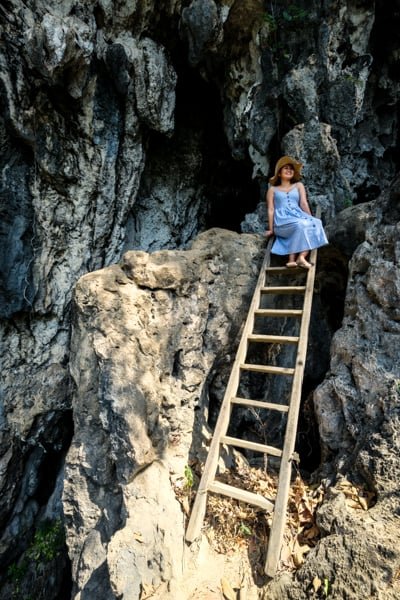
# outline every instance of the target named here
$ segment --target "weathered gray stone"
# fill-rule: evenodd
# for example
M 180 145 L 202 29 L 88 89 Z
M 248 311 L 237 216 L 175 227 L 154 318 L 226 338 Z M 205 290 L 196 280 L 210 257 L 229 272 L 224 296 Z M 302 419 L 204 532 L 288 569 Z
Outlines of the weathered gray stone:
M 202 440 L 192 438 L 195 415 L 206 411 L 210 385 L 226 361 L 224 349 L 235 339 L 249 299 L 263 244 L 260 236 L 244 236 L 217 229 L 201 235 L 187 252 L 162 251 L 149 254 L 142 252 L 127 252 L 120 264 L 81 278 L 76 291 L 71 368 L 75 386 L 74 400 L 75 432 L 67 460 L 63 497 L 76 598 L 84 598 L 92 576 L 101 565 L 108 564 L 98 575 L 97 585 L 108 586 L 106 573 L 110 572 L 110 582 L 116 596 L 123 593 L 126 598 L 139 598 L 140 586 L 149 585 L 159 586 L 162 582 L 181 578 L 183 522 L 182 513 L 171 486 L 170 475 L 182 476 L 193 442 L 198 446 Z M 132 580 L 126 580 L 127 570 Z
M 399 274 L 396 266 L 398 250 L 398 223 L 382 224 L 384 207 L 389 201 L 389 194 L 375 202 L 375 219 L 364 220 L 364 238 L 354 253 L 349 265 L 350 270 L 343 327 L 334 335 L 332 350 L 331 375 L 315 393 L 315 401 L 321 427 L 321 437 L 328 448 L 339 450 L 343 445 L 347 448 L 346 453 L 353 447 L 361 432 L 370 427 L 369 420 L 380 420 L 385 418 L 379 407 L 383 398 L 387 399 L 390 390 L 400 376 L 396 356 L 396 346 L 393 342 L 399 334 L 397 299 L 399 291 Z M 346 216 L 358 224 L 360 220 L 357 213 L 362 214 L 361 207 Z
M 271 598 L 278 600 L 306 600 L 314 595 L 313 583 L 317 577 L 321 583 L 321 589 L 327 589 L 332 598 L 349 598 L 360 599 L 364 597 L 394 600 L 398 597 L 398 585 L 394 582 L 395 572 L 392 565 L 398 560 L 397 539 L 393 520 L 387 519 L 383 527 L 379 516 L 377 520 L 373 514 L 359 516 L 345 506 L 343 497 L 342 504 L 334 507 L 330 506 L 330 511 L 339 509 L 342 513 L 338 520 L 348 525 L 344 527 L 339 522 L 336 526 L 336 516 L 341 514 L 335 511 L 335 522 L 331 535 L 321 540 L 315 549 L 311 551 L 305 564 L 300 568 L 294 581 L 284 577 L 267 586 L 264 599 Z
M 312 208 L 316 208 L 313 199 L 314 195 L 318 197 L 322 216 L 326 222 L 330 222 L 338 211 L 345 207 L 347 201 L 351 201 L 351 193 L 349 183 L 342 177 L 340 169 L 340 157 L 337 147 L 337 143 L 331 134 L 331 127 L 325 123 L 320 123 L 317 117 L 305 123 L 297 126 L 285 135 L 283 142 L 284 153 L 296 156 L 304 166 L 302 170 L 302 174 L 308 191 L 309 200 Z M 314 155 L 318 155 L 318 161 L 311 160 Z
M 397 223 L 400 205 L 394 194 L 381 204 L 365 205 L 384 189 L 397 170 L 399 80 L 395 77 L 399 43 L 398 2 L 389 16 L 385 3 L 329 2 L 307 6 L 289 19 L 278 2 L 273 15 L 261 0 L 196 1 L 166 0 L 78 2 L 74 0 L 8 0 L 0 6 L 1 43 L 0 48 L 0 280 L 0 378 L 0 505 L 1 587 L 9 565 L 20 558 L 44 514 L 59 515 L 61 458 L 69 443 L 71 395 L 68 380 L 70 308 L 73 287 L 79 276 L 119 260 L 123 250 L 133 247 L 145 250 L 186 246 L 206 225 L 210 204 L 208 184 L 215 171 L 207 172 L 213 156 L 201 142 L 205 120 L 196 120 L 197 111 L 206 110 L 200 97 L 195 107 L 183 106 L 189 58 L 220 101 L 221 123 L 234 158 L 252 163 L 254 176 L 268 177 L 278 156 L 285 151 L 296 153 L 304 162 L 304 179 L 312 205 L 321 204 L 332 247 L 320 255 L 322 268 L 319 284 L 327 316 L 339 325 L 345 261 L 352 256 L 344 327 L 332 344 L 332 373 L 317 393 L 324 458 L 337 451 L 340 457 L 326 469 L 346 469 L 349 463 L 378 489 L 395 491 L 390 476 L 397 473 L 397 434 L 395 350 L 398 336 Z M 92 559 L 73 574 L 93 597 L 111 597 L 123 593 L 122 567 L 113 571 L 107 589 L 101 586 L 106 580 L 103 543 L 94 535 L 87 543 L 94 551 Z M 176 369 L 185 371 L 187 393 L 199 385 L 198 350 L 189 355 L 176 354 Z M 322 378 L 332 329 L 323 323 L 318 331 L 325 346 L 309 352 L 312 369 Z M 211 351 L 227 350 L 232 338 L 214 333 Z M 181 427 L 180 402 L 169 399 L 171 424 Z M 224 367 L 213 382 L 215 399 L 223 396 Z M 43 589 L 57 597 L 51 573 L 57 570 L 51 563 Z M 264 229 L 262 203 L 260 219 L 246 218 L 258 232 Z M 122 494 L 116 493 L 112 512 L 119 515 Z M 396 512 L 396 504 L 388 502 L 384 519 Z M 8 600 L 15 591 L 7 587 L 0 592 Z M 87 507 L 89 515 L 98 500 L 90 497 Z M 184 57 L 184 44 L 190 39 L 190 57 Z M 369 441 L 355 450 L 365 431 Z M 377 505 L 377 520 L 383 512 L 383 501 Z M 189 123 L 176 125 L 176 114 Z M 132 499 L 129 504 L 130 518 L 135 518 Z M 351 202 L 364 203 L 341 212 Z M 118 535 L 109 547 L 118 550 Z M 168 135 L 169 147 L 158 141 Z M 173 556 L 167 569 L 175 569 Z
M 65 76 L 65 71 L 69 69 L 67 89 L 73 98 L 80 98 L 88 78 L 88 69 L 94 48 L 94 40 L 95 26 L 94 19 L 90 19 L 90 26 L 76 17 L 59 17 L 48 13 L 43 16 L 40 24 L 36 24 L 24 33 L 26 58 L 31 68 L 38 70 L 45 80 L 52 84 L 59 83 L 61 76 Z
M 218 42 L 221 32 L 220 21 L 218 12 L 218 8 L 214 0 L 192 0 L 190 5 L 182 10 L 182 24 L 186 30 L 189 43 L 189 61 L 193 66 L 199 63 L 204 57 L 206 51 L 213 49 Z
M 152 159 L 144 169 L 140 186 L 135 203 L 129 215 L 126 227 L 125 242 L 125 249 L 140 249 L 152 251 L 174 247 L 179 248 L 185 247 L 193 238 L 198 231 L 204 229 L 209 205 L 206 193 L 200 181 L 203 164 L 202 143 L 200 136 L 190 132 L 183 132 L 176 137 L 182 142 L 173 144 L 169 139 L 158 143 L 152 154 Z M 166 154 L 169 158 L 167 165 L 165 159 Z

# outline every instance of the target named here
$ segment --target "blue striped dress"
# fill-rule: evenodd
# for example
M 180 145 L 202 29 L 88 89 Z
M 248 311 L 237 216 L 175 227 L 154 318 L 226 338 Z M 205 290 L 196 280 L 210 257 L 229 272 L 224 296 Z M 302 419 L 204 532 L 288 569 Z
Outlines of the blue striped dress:
M 328 242 L 321 220 L 314 217 L 303 211 L 300 206 L 300 195 L 296 185 L 286 191 L 277 190 L 274 186 L 274 233 L 276 237 L 272 247 L 271 252 L 278 255 L 285 255 L 297 253 L 326 245 Z

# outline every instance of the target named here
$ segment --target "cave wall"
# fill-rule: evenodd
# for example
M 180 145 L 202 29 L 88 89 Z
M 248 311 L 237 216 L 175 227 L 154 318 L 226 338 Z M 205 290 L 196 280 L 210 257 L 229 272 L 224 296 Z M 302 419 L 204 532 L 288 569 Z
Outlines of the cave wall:
M 289 3 L 254 0 L 172 0 L 139 2 L 4 0 L 0 7 L 0 212 L 0 348 L 2 369 L 0 395 L 1 510 L 0 559 L 6 569 L 28 545 L 36 524 L 45 517 L 52 490 L 46 481 L 55 482 L 71 439 L 71 384 L 69 372 L 70 308 L 73 287 L 80 276 L 119 260 L 124 250 L 184 247 L 198 233 L 212 224 L 237 229 L 245 213 L 253 213 L 250 230 L 263 231 L 262 209 L 253 212 L 265 189 L 265 180 L 280 153 L 291 152 L 304 162 L 304 174 L 312 205 L 320 204 L 327 223 L 348 204 L 370 201 L 389 183 L 398 166 L 398 82 L 395 76 L 398 43 L 399 3 L 394 3 L 389 12 L 383 1 L 360 3 L 355 0 Z M 59 494 L 50 511 L 53 519 L 62 512 Z M 184 91 L 195 80 L 196 96 Z M 56 457 L 43 468 L 46 455 Z

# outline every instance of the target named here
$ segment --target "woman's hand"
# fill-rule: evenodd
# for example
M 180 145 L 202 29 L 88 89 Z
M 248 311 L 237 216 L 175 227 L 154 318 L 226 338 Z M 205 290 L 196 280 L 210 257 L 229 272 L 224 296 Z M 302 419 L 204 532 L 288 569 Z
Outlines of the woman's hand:
M 273 230 L 267 230 L 266 232 L 265 230 L 264 236 L 268 238 L 274 235 L 274 234 Z

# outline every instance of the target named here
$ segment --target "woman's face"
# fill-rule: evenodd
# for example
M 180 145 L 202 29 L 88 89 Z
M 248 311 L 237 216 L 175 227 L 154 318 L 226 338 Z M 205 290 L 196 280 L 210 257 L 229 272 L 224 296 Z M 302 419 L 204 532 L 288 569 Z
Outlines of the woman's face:
M 294 169 L 292 165 L 285 165 L 281 168 L 280 173 L 281 177 L 282 175 L 287 178 L 292 178 L 294 174 Z

